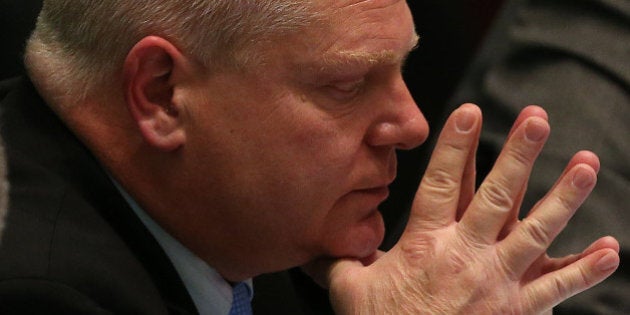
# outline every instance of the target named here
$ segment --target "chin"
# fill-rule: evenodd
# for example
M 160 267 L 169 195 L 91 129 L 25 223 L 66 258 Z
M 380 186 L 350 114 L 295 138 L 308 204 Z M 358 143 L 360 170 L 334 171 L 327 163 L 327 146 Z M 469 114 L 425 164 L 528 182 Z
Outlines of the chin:
M 377 210 L 374 214 L 365 219 L 342 231 L 343 234 L 331 240 L 334 249 L 331 256 L 336 257 L 340 257 L 362 259 L 373 255 L 381 244 L 384 238 L 385 230 L 383 218 Z

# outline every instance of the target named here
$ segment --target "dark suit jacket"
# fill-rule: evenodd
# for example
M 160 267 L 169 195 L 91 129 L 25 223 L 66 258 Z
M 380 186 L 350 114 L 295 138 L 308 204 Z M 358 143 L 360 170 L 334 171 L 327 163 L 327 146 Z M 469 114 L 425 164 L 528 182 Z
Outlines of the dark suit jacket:
M 90 153 L 42 101 L 28 80 L 18 79 L 6 84 L 0 95 L 0 127 L 6 151 L 10 186 L 9 207 L 6 224 L 0 246 L 0 314 L 31 314 L 35 312 L 74 314 L 110 313 L 123 314 L 192 314 L 196 312 L 192 302 L 176 272 L 160 247 L 134 214 L 112 184 L 104 171 Z
M 21 78 L 0 82 L 0 129 L 7 157 L 10 188 L 10 202 L 5 229 L 0 244 L 0 314 L 197 314 L 194 305 L 173 266 L 156 241 L 131 210 L 94 157 L 43 102 L 28 79 Z M 253 305 L 255 314 L 320 314 L 331 313 L 325 301 L 312 301 L 312 296 L 326 296 L 296 271 L 292 276 L 285 272 L 260 276 L 254 279 L 255 297 Z M 299 283 L 299 289 L 294 289 L 294 283 Z
M 621 244 L 621 267 L 610 279 L 560 305 L 554 314 L 630 314 L 630 263 L 627 252 L 630 248 L 630 215 L 628 211 L 628 197 L 630 193 L 630 66 L 630 0 L 517 0 L 509 2 L 503 14 L 494 27 L 479 57 L 474 63 L 452 103 L 454 107 L 464 102 L 477 102 L 484 112 L 484 126 L 478 159 L 487 172 L 500 150 L 512 122 L 520 110 L 528 104 L 541 104 L 549 113 L 552 133 L 544 150 L 536 164 L 522 210 L 528 211 L 534 204 L 553 184 L 572 155 L 580 149 L 594 150 L 600 157 L 602 165 L 597 186 L 591 196 L 579 211 L 551 249 L 557 255 L 579 252 L 599 237 L 610 234 L 618 238 Z

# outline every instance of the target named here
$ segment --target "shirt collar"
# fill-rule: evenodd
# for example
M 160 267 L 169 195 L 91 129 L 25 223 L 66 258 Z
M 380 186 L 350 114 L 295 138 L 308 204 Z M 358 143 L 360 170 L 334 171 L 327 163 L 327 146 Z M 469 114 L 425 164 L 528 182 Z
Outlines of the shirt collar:
M 230 310 L 232 302 L 232 286 L 220 276 L 218 272 L 211 267 L 168 233 L 144 211 L 126 191 L 113 179 L 114 184 L 128 203 L 134 212 L 155 238 L 168 256 L 183 282 L 200 314 L 228 314 Z M 253 282 L 251 278 L 245 281 L 249 289 L 250 299 L 253 298 Z

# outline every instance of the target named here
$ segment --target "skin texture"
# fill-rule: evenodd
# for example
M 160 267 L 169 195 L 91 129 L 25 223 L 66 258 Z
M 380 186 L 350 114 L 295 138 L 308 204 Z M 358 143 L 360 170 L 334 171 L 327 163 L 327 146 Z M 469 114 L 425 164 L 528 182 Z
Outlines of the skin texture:
M 595 185 L 599 161 L 593 153 L 584 151 L 575 155 L 556 184 L 524 220 L 518 221 L 515 216 L 527 175 L 549 132 L 544 113 L 540 107 L 528 107 L 520 115 L 501 155 L 491 173 L 472 197 L 471 190 L 462 188 L 472 184 L 464 175 L 481 126 L 481 115 L 476 105 L 466 104 L 455 111 L 444 127 L 425 176 L 418 190 L 407 229 L 398 244 L 389 253 L 378 253 L 373 261 L 342 260 L 310 266 L 311 270 L 326 276 L 335 308 L 340 314 L 536 314 L 548 312 L 561 301 L 598 283 L 614 272 L 619 262 L 617 241 L 610 237 L 601 238 L 580 254 L 554 259 L 545 256 L 545 251 Z M 457 123 L 473 120 L 469 130 L 458 127 Z M 462 212 L 460 200 L 470 200 Z
M 594 186 L 599 165 L 596 155 L 585 151 L 574 156 L 558 183 L 525 220 L 518 221 L 516 215 L 532 165 L 550 130 L 543 109 L 529 106 L 518 119 L 495 169 L 475 194 L 474 153 L 482 119 L 478 108 L 469 104 L 457 110 L 446 124 L 413 206 L 410 223 L 399 244 L 386 254 L 375 251 L 383 238 L 383 221 L 376 207 L 388 196 L 387 186 L 396 174 L 395 149 L 411 149 L 426 140 L 428 125 L 406 89 L 400 70 L 408 53 L 417 42 L 406 1 L 320 1 L 323 19 L 319 28 L 306 30 L 298 36 L 276 39 L 281 45 L 270 45 L 260 66 L 240 72 L 204 68 L 167 40 L 152 35 L 140 40 L 130 51 L 120 78 L 124 88 L 108 87 L 114 92 L 89 98 L 84 105 L 62 109 L 58 112 L 121 184 L 158 223 L 228 280 L 239 281 L 260 274 L 314 262 L 307 268 L 320 282 L 330 286 L 332 303 L 339 314 L 453 314 L 532 314 L 546 311 L 564 299 L 599 282 L 612 273 L 618 263 L 618 245 L 613 238 L 600 239 L 582 254 L 557 260 L 546 257 L 544 251 Z
M 126 60 L 122 77 L 124 88 L 117 97 L 89 102 L 61 114 L 121 184 L 158 223 L 230 281 L 239 281 L 260 274 L 301 265 L 320 257 L 368 257 L 377 249 L 384 235 L 384 224 L 377 207 L 388 195 L 388 187 L 396 175 L 395 150 L 414 148 L 426 139 L 429 127 L 402 80 L 401 70 L 405 57 L 417 42 L 410 13 L 404 1 L 386 3 L 387 14 L 379 7 L 365 11 L 362 4 L 330 1 L 322 4 L 321 28 L 313 28 L 291 38 L 278 38 L 284 45 L 272 45 L 264 51 L 265 61 L 254 69 L 238 72 L 221 69 L 205 69 L 164 38 L 148 36 L 133 46 Z M 372 29 L 375 24 L 384 25 L 376 32 Z

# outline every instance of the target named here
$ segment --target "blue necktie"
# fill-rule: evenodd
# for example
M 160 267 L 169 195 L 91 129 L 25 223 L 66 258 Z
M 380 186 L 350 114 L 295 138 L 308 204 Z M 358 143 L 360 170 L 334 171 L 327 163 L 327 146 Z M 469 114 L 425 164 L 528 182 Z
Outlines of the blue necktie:
M 252 315 L 251 300 L 249 289 L 246 283 L 242 282 L 233 287 L 233 298 L 232 305 L 230 310 L 229 315 Z

